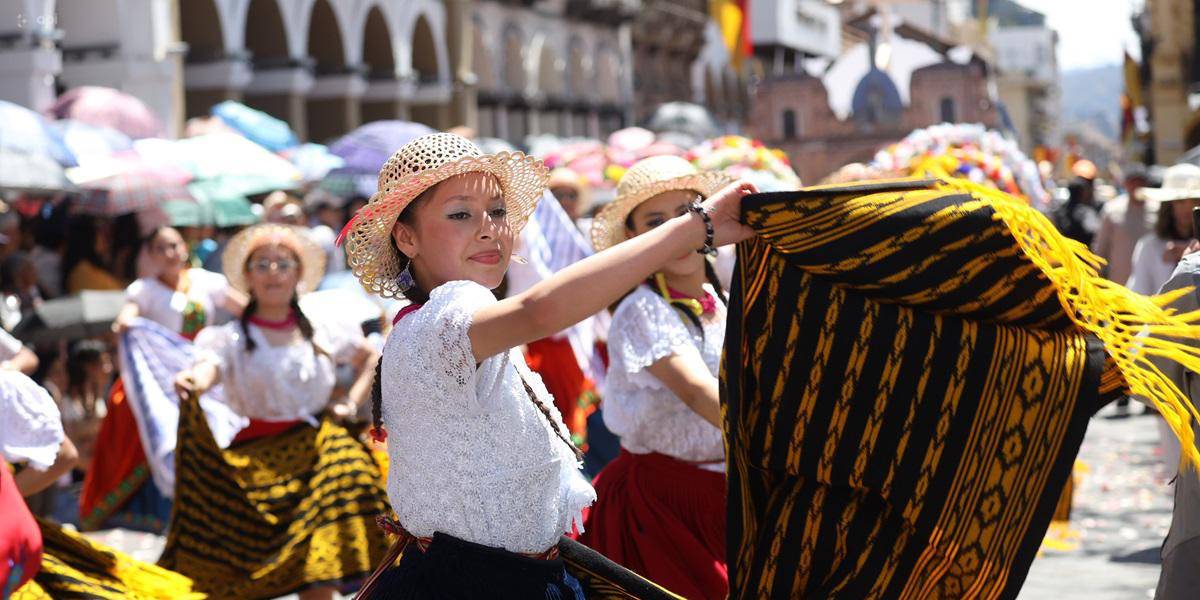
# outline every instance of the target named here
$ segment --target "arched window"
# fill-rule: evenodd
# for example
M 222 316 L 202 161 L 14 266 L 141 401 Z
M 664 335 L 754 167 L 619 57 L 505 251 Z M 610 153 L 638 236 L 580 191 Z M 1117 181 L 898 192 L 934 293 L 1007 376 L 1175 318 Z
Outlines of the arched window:
M 941 121 L 945 123 L 953 123 L 957 121 L 956 116 L 956 108 L 954 99 L 949 97 L 943 97 L 940 101 L 939 113 Z
M 783 110 L 782 117 L 782 124 L 783 138 L 789 140 L 795 139 L 798 135 L 796 117 L 795 111 L 791 109 Z

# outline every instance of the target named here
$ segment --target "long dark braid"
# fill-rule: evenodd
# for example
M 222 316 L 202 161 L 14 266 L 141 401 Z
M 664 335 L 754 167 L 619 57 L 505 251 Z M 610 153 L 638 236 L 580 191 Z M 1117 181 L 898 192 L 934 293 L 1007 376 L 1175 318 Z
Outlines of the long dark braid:
M 382 399 L 382 368 L 383 360 L 381 356 L 376 362 L 375 371 L 371 394 L 371 407 L 373 431 L 373 437 L 381 440 L 383 428 L 381 409 Z
M 242 313 L 240 320 L 240 324 L 245 342 L 245 348 L 247 353 L 251 353 L 255 350 L 256 345 L 249 333 L 248 325 L 250 319 L 256 311 L 257 307 L 257 299 L 251 294 L 248 303 Z
M 518 377 L 520 377 L 528 398 L 540 411 L 550 427 L 555 433 L 559 439 L 571 449 L 577 460 L 582 461 L 584 457 L 583 452 L 564 434 L 562 430 L 555 422 L 547 406 L 538 400 L 532 388 L 518 370 Z

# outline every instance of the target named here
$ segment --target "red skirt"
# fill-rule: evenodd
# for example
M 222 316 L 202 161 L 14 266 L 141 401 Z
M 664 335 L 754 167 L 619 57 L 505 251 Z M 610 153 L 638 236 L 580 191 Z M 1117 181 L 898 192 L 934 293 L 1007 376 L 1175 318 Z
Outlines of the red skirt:
M 526 361 L 531 370 L 537 372 L 553 397 L 565 423 L 572 434 L 573 442 L 582 449 L 586 450 L 587 418 L 595 411 L 598 400 L 592 380 L 583 373 L 568 339 L 564 338 L 546 338 L 527 344 Z
M 594 482 L 598 500 L 585 517 L 585 531 L 578 540 L 609 558 L 675 593 L 690 599 L 725 598 L 728 592 L 728 577 L 725 557 L 726 545 L 725 476 L 661 454 L 634 454 L 622 450 L 619 456 L 599 473 Z

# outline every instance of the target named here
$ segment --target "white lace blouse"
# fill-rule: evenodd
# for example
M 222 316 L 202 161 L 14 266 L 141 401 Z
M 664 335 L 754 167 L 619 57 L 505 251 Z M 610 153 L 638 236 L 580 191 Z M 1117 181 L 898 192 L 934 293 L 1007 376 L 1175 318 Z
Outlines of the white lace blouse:
M 614 314 L 609 333 L 610 365 L 602 408 L 605 425 L 621 439 L 622 447 L 634 454 L 660 453 L 688 461 L 703 462 L 724 460 L 722 431 L 698 415 L 646 369 L 656 361 L 672 355 L 698 355 L 714 376 L 718 376 L 725 329 L 725 308 L 718 302 L 718 317 L 704 324 L 703 333 L 657 293 L 646 286 L 640 286 L 620 303 Z M 709 467 L 713 470 L 723 470 L 722 464 Z M 706 285 L 709 294 L 715 291 Z
M 239 321 L 202 329 L 195 341 L 199 358 L 214 363 L 220 370 L 225 402 L 235 411 L 244 417 L 267 421 L 289 421 L 302 420 L 315 425 L 315 418 L 328 404 L 336 382 L 334 365 L 351 361 L 364 341 L 361 330 L 337 326 L 323 319 L 313 319 L 314 343 L 300 338 L 288 345 L 271 346 L 257 326 L 249 323 L 248 330 L 256 345 L 254 352 L 246 352 L 243 330 Z
M 28 462 L 30 466 L 43 471 L 52 466 L 65 436 L 58 407 L 47 391 L 22 374 L 14 371 L 0 369 L 0 454 L 10 463 Z
M 531 553 L 547 551 L 574 525 L 582 530 L 581 511 L 595 500 L 595 492 L 579 471 L 580 463 L 551 427 L 566 432 L 562 419 L 540 378 L 528 369 L 520 353 L 515 349 L 487 358 L 477 368 L 468 334 L 475 311 L 497 301 L 489 290 L 475 282 L 455 281 L 434 289 L 427 304 L 401 319 L 390 334 L 383 353 L 382 415 L 388 434 L 389 466 L 388 497 L 401 523 L 418 538 L 441 532 L 472 542 L 516 552 Z M 539 403 L 551 414 L 553 426 L 529 398 L 521 378 L 528 383 Z

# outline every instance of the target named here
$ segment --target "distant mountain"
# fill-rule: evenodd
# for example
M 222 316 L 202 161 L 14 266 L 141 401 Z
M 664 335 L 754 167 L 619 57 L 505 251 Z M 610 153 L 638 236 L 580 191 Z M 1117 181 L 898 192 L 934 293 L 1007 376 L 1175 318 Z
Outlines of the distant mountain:
M 1075 125 L 1086 123 L 1093 125 L 1094 130 L 1113 140 L 1119 138 L 1120 106 L 1120 97 L 1124 89 L 1124 79 L 1122 65 L 1111 65 L 1098 67 L 1063 71 L 1061 79 L 1062 121 L 1062 131 L 1068 131 Z

